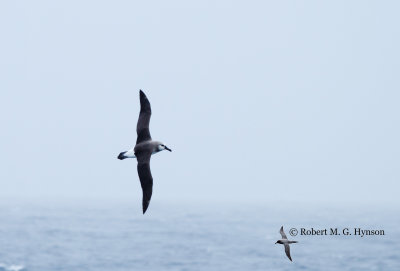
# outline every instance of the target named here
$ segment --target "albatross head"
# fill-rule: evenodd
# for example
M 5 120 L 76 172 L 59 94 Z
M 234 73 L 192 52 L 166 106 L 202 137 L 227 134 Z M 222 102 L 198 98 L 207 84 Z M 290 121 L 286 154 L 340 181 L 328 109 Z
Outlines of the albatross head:
M 163 150 L 167 150 L 171 152 L 173 151 L 167 147 L 167 146 L 162 143 L 159 143 L 157 147 L 157 150 L 158 152 Z

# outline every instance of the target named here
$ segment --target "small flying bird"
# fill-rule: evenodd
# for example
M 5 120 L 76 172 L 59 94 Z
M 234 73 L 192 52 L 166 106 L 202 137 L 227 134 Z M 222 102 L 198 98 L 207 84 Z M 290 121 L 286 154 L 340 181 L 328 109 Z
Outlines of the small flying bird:
M 292 259 L 290 253 L 290 248 L 289 244 L 295 243 L 299 243 L 296 241 L 290 241 L 288 240 L 286 235 L 283 229 L 283 225 L 280 229 L 280 233 L 282 237 L 282 239 L 277 241 L 275 244 L 283 244 L 285 249 L 285 252 L 290 261 L 292 261 Z
M 172 150 L 162 143 L 158 141 L 153 141 L 150 134 L 149 127 L 151 112 L 150 102 L 142 90 L 140 90 L 140 101 L 141 107 L 136 130 L 137 132 L 137 140 L 134 148 L 124 152 L 122 152 L 118 155 L 118 159 L 122 160 L 128 158 L 137 158 L 138 164 L 137 169 L 143 193 L 142 204 L 143 210 L 143 214 L 145 213 L 149 205 L 152 194 L 153 180 L 150 168 L 150 159 L 152 155 L 166 149 L 171 152 Z

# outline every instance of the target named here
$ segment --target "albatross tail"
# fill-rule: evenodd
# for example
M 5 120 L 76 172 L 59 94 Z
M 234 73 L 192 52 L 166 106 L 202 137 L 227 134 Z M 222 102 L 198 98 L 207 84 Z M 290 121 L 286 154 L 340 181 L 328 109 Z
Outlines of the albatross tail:
M 136 158 L 135 154 L 133 149 L 128 151 L 122 152 L 120 153 L 117 158 L 121 160 L 128 158 Z

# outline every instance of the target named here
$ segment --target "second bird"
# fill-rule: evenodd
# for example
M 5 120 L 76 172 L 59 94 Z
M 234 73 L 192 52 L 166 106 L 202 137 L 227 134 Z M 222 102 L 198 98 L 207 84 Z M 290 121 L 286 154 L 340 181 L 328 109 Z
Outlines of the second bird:
M 142 205 L 143 207 L 143 214 L 145 213 L 149 205 L 152 194 L 153 180 L 150 168 L 150 161 L 151 155 L 159 152 L 163 150 L 167 150 L 171 152 L 172 150 L 162 143 L 158 141 L 153 141 L 150 134 L 149 127 L 151 112 L 150 102 L 142 90 L 140 90 L 140 103 L 141 107 L 137 127 L 137 140 L 134 148 L 124 152 L 122 152 L 118 155 L 118 159 L 122 160 L 128 158 L 137 158 L 138 164 L 137 169 L 143 193 Z

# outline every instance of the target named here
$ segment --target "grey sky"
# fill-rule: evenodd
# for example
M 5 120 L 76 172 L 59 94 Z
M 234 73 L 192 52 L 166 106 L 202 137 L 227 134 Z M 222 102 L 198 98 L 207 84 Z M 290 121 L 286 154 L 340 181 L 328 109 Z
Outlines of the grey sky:
M 135 127 L 139 109 L 138 89 L 142 87 L 154 108 L 151 123 L 152 138 L 163 142 L 173 149 L 172 153 L 163 152 L 152 157 L 152 170 L 155 183 L 153 200 L 251 201 L 256 202 L 268 200 L 357 201 L 362 202 L 399 201 L 400 109 L 399 76 L 400 20 L 398 14 L 400 3 L 394 1 L 265 1 L 178 1 L 1 1 L 0 6 L 0 90 L 1 152 L 0 197 L 135 198 L 140 201 L 141 194 L 134 160 L 116 160 L 119 152 L 133 146 L 136 138 Z

